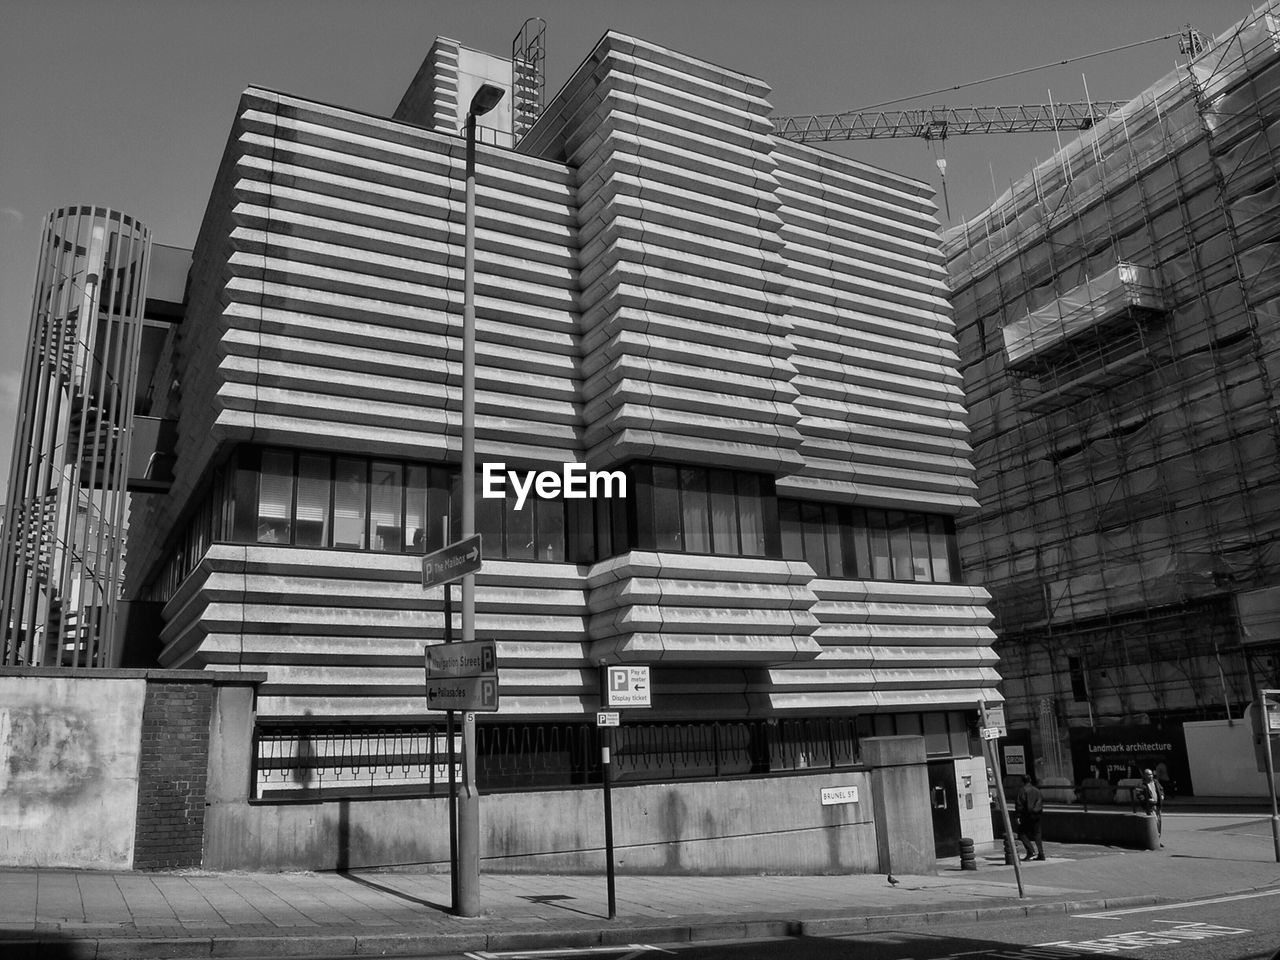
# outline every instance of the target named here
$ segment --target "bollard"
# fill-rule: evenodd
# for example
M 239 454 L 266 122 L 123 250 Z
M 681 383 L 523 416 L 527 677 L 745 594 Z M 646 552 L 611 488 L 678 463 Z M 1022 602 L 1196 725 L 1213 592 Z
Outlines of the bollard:
M 959 849 L 961 870 L 966 870 L 977 871 L 977 863 L 974 848 L 974 842 L 972 838 L 961 837 L 959 841 Z
M 1006 836 L 1004 840 L 1005 865 L 1014 865 L 1017 860 L 1016 848 L 1013 838 Z

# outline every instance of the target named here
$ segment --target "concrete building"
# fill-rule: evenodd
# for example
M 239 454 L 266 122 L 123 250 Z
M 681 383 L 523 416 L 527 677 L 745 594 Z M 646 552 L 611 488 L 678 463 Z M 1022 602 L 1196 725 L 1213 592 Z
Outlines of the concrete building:
M 1011 726 L 1030 735 L 1044 774 L 1116 780 L 1146 761 L 1131 750 L 1116 768 L 1081 747 L 1095 726 L 1166 727 L 1180 738 L 1181 721 L 1239 720 L 1254 693 L 1244 651 L 1252 653 L 1254 680 L 1275 687 L 1280 596 L 1280 421 L 1277 408 L 1280 218 L 1280 37 L 1275 6 L 1267 6 L 1204 45 L 1188 61 L 1029 173 L 980 216 L 949 233 L 945 242 L 982 509 L 961 522 L 962 560 L 969 578 L 990 589 Z M 1191 789 L 1184 766 L 1177 789 Z
M 961 582 L 954 523 L 976 504 L 935 207 L 926 184 L 774 137 L 764 82 L 636 39 L 609 32 L 540 112 L 528 109 L 536 70 L 439 40 L 392 117 L 373 116 L 253 87 L 241 98 L 193 255 L 183 315 L 155 362 L 151 413 L 174 426 L 172 485 L 134 500 L 128 541 L 129 663 L 258 678 L 251 714 L 214 705 L 202 864 L 289 868 L 447 861 L 445 724 L 423 701 L 423 647 L 444 637 L 442 590 L 423 591 L 420 556 L 457 536 L 463 203 L 461 112 L 482 80 L 517 89 L 514 110 L 487 116 L 478 159 L 478 460 L 525 472 L 576 463 L 625 475 L 627 497 L 477 501 L 486 559 L 478 578 L 477 636 L 497 641 L 501 709 L 478 719 L 479 779 L 485 798 L 483 857 L 494 870 L 600 869 L 598 823 L 600 664 L 650 665 L 653 707 L 625 712 L 615 737 L 625 870 L 859 870 L 924 868 L 964 836 L 991 837 L 976 704 L 999 698 L 985 590 Z

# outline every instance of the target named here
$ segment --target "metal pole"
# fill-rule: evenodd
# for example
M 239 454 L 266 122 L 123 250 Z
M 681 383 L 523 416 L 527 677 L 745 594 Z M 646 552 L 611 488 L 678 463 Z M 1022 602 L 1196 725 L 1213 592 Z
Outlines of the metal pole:
M 617 914 L 616 905 L 613 817 L 611 787 L 612 727 L 602 727 L 602 764 L 605 840 L 608 914 L 609 919 L 615 919 Z
M 992 768 L 996 783 L 998 804 L 1001 812 L 1006 841 L 1013 854 L 1012 858 L 1019 898 L 1025 897 L 1016 838 L 1014 835 L 1003 786 L 1003 782 L 996 742 L 983 737 L 984 751 Z M 984 703 L 981 708 L 982 726 L 987 727 L 987 715 Z
M 1274 760 L 1271 744 L 1270 718 L 1266 696 L 1268 691 L 1260 690 L 1257 684 L 1252 655 L 1246 654 L 1246 661 L 1255 700 L 1260 709 L 1261 733 L 1263 739 L 1265 768 L 1271 805 L 1271 828 L 1275 861 L 1280 864 L 1280 813 L 1278 807 Z
M 608 915 L 611 920 L 616 918 L 616 900 L 612 795 L 611 759 L 613 742 L 611 726 L 599 727 L 601 739 L 602 794 L 603 802 Z M 602 659 L 599 670 L 600 707 L 602 711 L 607 708 L 607 665 Z
M 465 160 L 466 190 L 464 240 L 463 371 L 461 480 L 462 538 L 471 537 L 475 531 L 475 324 L 474 301 L 475 219 L 475 114 L 469 111 L 466 120 L 466 149 Z M 458 803 L 458 842 L 459 846 L 457 915 L 472 917 L 479 915 L 479 799 L 476 784 L 475 715 L 470 710 L 463 713 L 463 767 Z M 475 574 L 468 574 L 462 580 L 462 640 L 469 643 L 475 641 Z
M 455 739 L 455 711 L 448 710 L 446 724 L 449 789 L 449 811 L 451 890 L 451 906 L 455 913 L 459 911 L 459 860 L 457 806 L 457 778 L 456 773 L 457 755 Z M 452 591 L 452 583 L 445 583 L 444 588 L 444 639 L 446 644 L 453 642 L 452 620 L 453 616 Z M 447 518 L 446 520 L 446 543 L 447 541 Z

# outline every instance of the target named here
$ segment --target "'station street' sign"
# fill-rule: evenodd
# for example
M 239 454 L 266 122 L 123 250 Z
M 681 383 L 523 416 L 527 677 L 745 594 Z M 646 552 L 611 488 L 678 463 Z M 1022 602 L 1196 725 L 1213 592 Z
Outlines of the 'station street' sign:
M 493 640 L 430 645 L 426 647 L 426 667 L 428 679 L 476 677 L 497 677 L 496 654 L 496 645 Z
M 465 539 L 454 542 L 422 558 L 422 585 L 424 589 L 451 582 L 479 570 L 482 564 L 482 547 L 480 534 L 475 534 Z
M 424 653 L 426 676 L 426 690 L 427 708 L 434 710 L 459 710 L 477 712 L 496 712 L 499 708 L 499 681 L 496 660 L 496 644 L 490 640 L 456 643 L 426 645 Z

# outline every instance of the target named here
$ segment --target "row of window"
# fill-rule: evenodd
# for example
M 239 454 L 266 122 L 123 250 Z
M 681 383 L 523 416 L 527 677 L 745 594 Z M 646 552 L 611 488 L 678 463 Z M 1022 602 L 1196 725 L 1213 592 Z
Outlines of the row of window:
M 777 499 L 773 477 L 748 472 L 641 462 L 626 466 L 628 498 L 540 499 L 532 494 L 518 511 L 514 494 L 503 499 L 476 497 L 476 526 L 488 557 L 557 562 L 590 563 L 632 550 L 794 559 L 808 562 L 820 577 L 947 582 L 959 579 L 959 569 L 953 521 L 943 516 Z M 460 486 L 457 469 L 420 463 L 278 449 L 242 448 L 212 484 L 209 494 L 191 520 L 151 595 L 167 600 L 213 541 L 423 554 L 461 537 Z
M 959 560 L 953 520 L 944 516 L 900 511 L 856 508 L 829 504 L 785 500 L 778 502 L 783 557 L 808 562 L 819 576 L 854 579 L 952 582 L 959 579 Z

